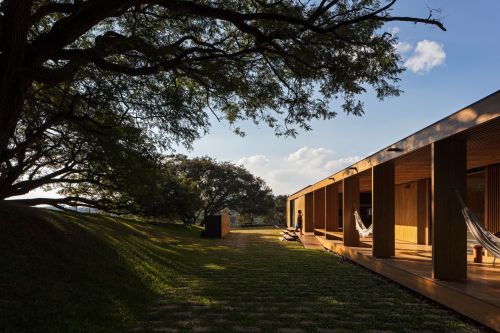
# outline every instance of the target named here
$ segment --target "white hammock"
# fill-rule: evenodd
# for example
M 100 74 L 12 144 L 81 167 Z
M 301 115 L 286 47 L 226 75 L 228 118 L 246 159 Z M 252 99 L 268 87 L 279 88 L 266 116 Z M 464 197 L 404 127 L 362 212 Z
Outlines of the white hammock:
M 490 252 L 494 256 L 494 260 L 493 264 L 494 266 L 496 258 L 500 258 L 500 239 L 490 232 L 483 227 L 479 222 L 478 218 L 474 214 L 465 204 L 462 198 L 457 190 L 455 190 L 457 196 L 459 201 L 462 208 L 462 213 L 469 231 L 473 235 L 483 248 Z
M 355 225 L 356 229 L 361 237 L 368 237 L 371 233 L 372 235 L 373 227 L 373 222 L 369 227 L 365 227 L 365 226 L 358 212 L 356 210 L 354 213 L 355 221 Z

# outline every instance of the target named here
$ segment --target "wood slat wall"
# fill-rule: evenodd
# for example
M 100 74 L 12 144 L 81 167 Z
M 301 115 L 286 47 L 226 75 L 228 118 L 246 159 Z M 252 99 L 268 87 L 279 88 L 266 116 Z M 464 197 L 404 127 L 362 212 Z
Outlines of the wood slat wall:
M 338 193 L 339 188 L 338 184 L 334 184 L 326 186 L 326 202 L 325 206 L 326 216 L 326 220 L 325 222 L 327 231 L 339 231 L 339 191 Z
M 500 231 L 500 163 L 495 165 L 491 165 L 486 168 L 485 187 L 485 224 L 487 229 L 492 232 L 496 232 Z
M 395 229 L 395 239 L 421 244 L 430 244 L 430 233 L 429 229 L 430 213 L 430 180 L 425 179 L 417 182 L 412 182 L 404 184 L 396 185 L 395 190 L 395 212 L 396 216 Z
M 395 239 L 417 243 L 417 230 L 418 226 L 417 221 L 417 181 L 405 184 L 397 185 L 395 188 Z
M 296 225 L 296 221 L 298 217 L 298 211 L 301 210 L 304 214 L 305 206 L 305 196 L 301 196 L 294 200 L 294 216 L 295 220 L 294 222 Z M 305 218 L 303 214 L 303 216 L 303 223 Z
M 417 244 L 430 245 L 431 243 L 431 232 L 430 228 L 431 212 L 430 189 L 430 179 L 424 179 L 417 182 Z
M 285 212 L 286 216 L 286 223 L 287 227 L 291 228 L 291 221 L 292 223 L 290 216 L 291 209 L 291 205 L 293 201 L 288 201 L 287 199 Z
M 467 188 L 466 203 L 468 207 L 476 216 L 479 219 L 483 226 L 485 225 L 485 205 L 486 207 L 485 197 L 486 193 L 485 188 L 485 171 L 473 173 L 467 176 Z
M 322 188 L 315 191 L 314 192 L 314 228 L 317 229 L 325 229 L 325 213 L 326 215 L 325 206 L 325 188 Z
M 303 226 L 304 232 L 313 232 L 314 230 L 314 196 L 313 192 L 305 194 L 304 209 L 303 211 L 304 215 L 303 222 Z

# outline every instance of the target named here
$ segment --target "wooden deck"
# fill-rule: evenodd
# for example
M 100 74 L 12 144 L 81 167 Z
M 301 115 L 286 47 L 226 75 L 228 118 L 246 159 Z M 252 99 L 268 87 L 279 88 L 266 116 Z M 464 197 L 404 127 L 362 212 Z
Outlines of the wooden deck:
M 471 257 L 468 258 L 467 269 L 467 280 L 458 282 L 439 281 L 431 278 L 432 270 L 432 260 L 431 247 L 426 245 L 420 245 L 402 241 L 396 241 L 396 256 L 390 259 L 379 259 L 372 256 L 371 243 L 371 238 L 360 239 L 365 247 L 350 247 L 344 246 L 341 240 L 333 240 L 323 236 L 314 237 L 326 248 L 336 252 L 369 269 L 419 293 L 439 303 L 479 322 L 495 330 L 500 332 L 500 264 L 493 268 L 491 258 L 483 257 L 484 263 L 480 264 L 473 263 Z
M 305 248 L 310 249 L 320 250 L 324 250 L 325 247 L 323 245 L 318 239 L 318 238 L 311 234 L 302 234 L 304 235 L 299 235 L 299 239 L 301 243 Z

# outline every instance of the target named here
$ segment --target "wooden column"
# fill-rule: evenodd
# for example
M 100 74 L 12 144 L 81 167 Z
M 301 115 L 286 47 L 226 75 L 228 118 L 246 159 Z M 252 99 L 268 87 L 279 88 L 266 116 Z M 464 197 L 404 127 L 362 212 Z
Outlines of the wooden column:
M 373 256 L 380 258 L 388 258 L 395 255 L 395 173 L 394 164 L 389 162 L 377 166 L 372 169 L 372 205 L 373 213 L 372 217 L 373 229 Z
M 429 229 L 430 213 L 430 183 L 429 179 L 422 179 L 417 182 L 417 244 L 430 245 L 430 233 Z
M 325 188 L 322 188 L 315 191 L 314 192 L 314 228 L 317 229 L 325 229 Z
M 490 231 L 494 233 L 500 231 L 500 164 L 497 164 L 486 167 L 485 174 L 485 227 Z
M 338 188 L 338 184 L 332 184 L 327 186 L 326 187 L 326 203 L 325 207 L 326 215 L 326 231 L 339 231 L 339 205 Z
M 314 196 L 313 192 L 311 192 L 306 194 L 305 195 L 304 211 L 303 222 L 303 231 L 306 232 L 314 232 Z
M 286 205 L 285 213 L 286 217 L 286 224 L 288 228 L 290 228 L 292 227 L 291 222 L 292 224 L 291 217 L 291 208 L 290 210 L 291 204 L 291 200 L 287 200 Z
M 304 228 L 305 214 L 304 216 L 305 208 L 305 196 L 301 196 L 295 199 L 293 204 L 294 212 L 293 216 L 294 218 L 293 225 L 296 226 L 297 226 L 298 211 L 301 210 L 303 215 L 303 221 L 302 228 Z
M 355 227 L 354 212 L 357 211 L 359 212 L 360 205 L 359 176 L 351 176 L 343 180 L 343 231 L 344 245 L 349 246 L 359 246 L 359 234 Z
M 467 279 L 467 263 L 466 250 L 467 242 L 466 225 L 461 213 L 461 209 L 455 193 L 455 188 L 465 199 L 466 187 L 466 172 L 467 152 L 466 141 L 460 138 L 451 138 L 432 143 L 432 178 L 431 182 L 432 196 L 432 226 L 433 230 L 432 253 L 433 278 L 444 280 L 456 280 Z

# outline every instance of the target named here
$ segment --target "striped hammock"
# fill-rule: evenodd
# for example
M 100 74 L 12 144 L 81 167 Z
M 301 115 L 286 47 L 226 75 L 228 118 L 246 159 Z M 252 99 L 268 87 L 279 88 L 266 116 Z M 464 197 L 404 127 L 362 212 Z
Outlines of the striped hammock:
M 361 237 L 368 237 L 373 231 L 373 223 L 368 227 L 365 226 L 358 212 L 356 210 L 354 213 L 355 221 L 355 225 L 356 229 Z
M 476 239 L 480 245 L 494 256 L 494 260 L 493 264 L 494 266 L 496 258 L 500 258 L 500 238 L 497 237 L 492 233 L 487 230 L 480 224 L 478 219 L 470 209 L 466 206 L 464 201 L 457 190 L 455 188 L 455 192 L 462 208 L 462 213 L 464 217 L 467 227 L 469 231 Z

